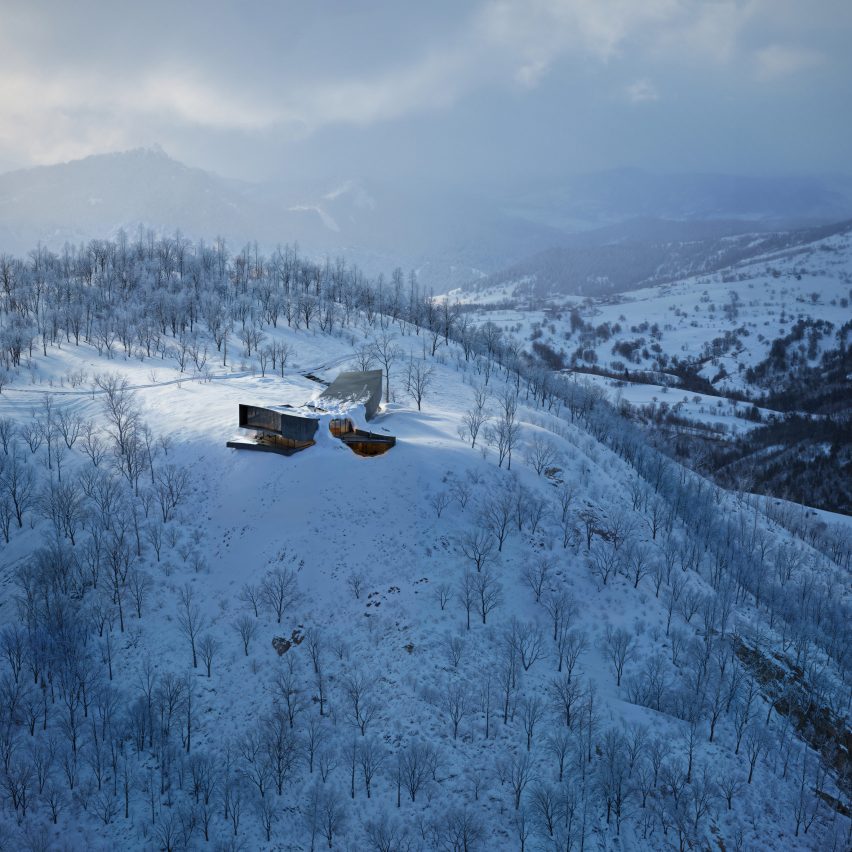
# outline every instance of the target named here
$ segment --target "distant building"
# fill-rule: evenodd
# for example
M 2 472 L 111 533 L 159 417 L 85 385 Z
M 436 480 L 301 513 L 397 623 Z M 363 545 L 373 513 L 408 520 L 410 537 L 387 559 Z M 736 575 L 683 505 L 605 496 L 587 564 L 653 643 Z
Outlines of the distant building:
M 343 372 L 320 395 L 315 402 L 296 408 L 286 405 L 269 408 L 246 404 L 238 405 L 238 424 L 241 429 L 249 430 L 253 433 L 227 442 L 228 447 L 291 455 L 315 444 L 320 421 L 327 421 L 330 433 L 359 455 L 369 456 L 382 454 L 395 445 L 395 437 L 358 429 L 347 412 L 363 405 L 365 420 L 371 420 L 378 411 L 382 392 L 382 370 L 359 372 Z

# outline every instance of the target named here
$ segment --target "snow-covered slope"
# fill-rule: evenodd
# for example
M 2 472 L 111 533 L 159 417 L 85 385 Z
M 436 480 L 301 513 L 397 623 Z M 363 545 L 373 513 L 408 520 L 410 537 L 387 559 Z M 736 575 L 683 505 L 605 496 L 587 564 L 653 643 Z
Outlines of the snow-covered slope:
M 843 736 L 845 697 L 835 660 L 842 655 L 849 546 L 828 527 L 804 543 L 759 502 L 727 495 L 656 455 L 584 387 L 552 395 L 536 373 L 524 377 L 437 335 L 434 358 L 410 323 L 355 312 L 332 333 L 266 324 L 265 343 L 287 346 L 287 366 L 260 375 L 257 358 L 233 345 L 227 365 L 202 331 L 211 359 L 197 374 L 179 371 L 176 339 L 150 358 L 141 342 L 107 357 L 63 338 L 35 350 L 0 396 L 0 419 L 18 431 L 8 454 L 0 455 L 7 495 L 12 469 L 33 471 L 43 495 L 14 520 L 2 555 L 4 650 L 4 831 L 13 849 L 43 837 L 42 848 L 136 848 L 361 849 L 668 849 L 692 845 L 783 850 L 842 848 L 849 825 L 837 754 L 817 755 Z M 397 436 L 397 445 L 382 457 L 361 458 L 327 436 L 293 457 L 228 450 L 240 401 L 299 405 L 317 396 L 325 379 L 392 344 L 391 401 L 370 427 Z M 45 441 L 30 449 L 31 424 L 60 423 L 59 411 L 91 424 L 107 452 L 95 468 L 82 435 L 65 451 L 56 431 L 50 461 Z M 111 398 L 139 416 L 129 434 L 160 436 L 135 479 L 107 409 Z M 420 411 L 403 388 L 415 364 L 431 371 Z M 471 446 L 471 416 L 482 388 L 489 421 Z M 79 502 L 80 514 L 66 521 L 51 494 Z M 818 729 L 795 714 L 807 694 Z M 795 620 L 785 607 L 798 596 L 809 615 Z M 123 483 L 108 505 L 105 482 Z M 24 648 L 16 676 L 15 636 Z

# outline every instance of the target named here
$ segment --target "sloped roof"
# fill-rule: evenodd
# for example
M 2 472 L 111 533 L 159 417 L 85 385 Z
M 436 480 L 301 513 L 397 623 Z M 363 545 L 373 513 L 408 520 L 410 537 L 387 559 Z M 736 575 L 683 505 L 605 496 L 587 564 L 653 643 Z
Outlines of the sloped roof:
M 329 403 L 340 403 L 361 404 L 365 405 L 365 413 L 368 420 L 374 416 L 381 402 L 383 374 L 382 369 L 367 371 L 352 371 L 340 373 L 334 381 L 320 395 L 317 402 L 324 400 Z

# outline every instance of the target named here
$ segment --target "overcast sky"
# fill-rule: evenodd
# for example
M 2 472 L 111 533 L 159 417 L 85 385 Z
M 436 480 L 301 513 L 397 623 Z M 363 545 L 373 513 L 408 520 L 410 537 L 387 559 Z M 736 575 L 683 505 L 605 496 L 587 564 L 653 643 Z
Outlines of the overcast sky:
M 669 171 L 717 171 L 760 174 L 848 172 L 852 127 L 852 2 L 848 0 L 450 0 L 309 0 L 240 3 L 97 0 L 0 2 L 0 169 L 63 161 L 91 154 L 158 143 L 179 160 L 230 176 L 250 179 L 347 176 L 506 181 L 632 166 Z

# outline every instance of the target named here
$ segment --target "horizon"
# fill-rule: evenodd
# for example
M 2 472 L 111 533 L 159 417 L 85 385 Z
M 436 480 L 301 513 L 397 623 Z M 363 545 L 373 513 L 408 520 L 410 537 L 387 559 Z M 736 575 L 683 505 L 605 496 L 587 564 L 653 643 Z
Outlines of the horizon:
M 843 180 L 852 178 L 852 170 L 842 171 L 815 168 L 796 172 L 748 172 L 650 168 L 639 165 L 615 165 L 584 172 L 567 172 L 559 175 L 557 179 L 567 179 L 606 175 L 640 174 L 656 177 L 676 177 L 736 178 L 762 180 L 801 180 L 813 179 L 826 180 L 839 179 Z M 198 170 L 215 177 L 247 184 L 257 184 L 286 182 L 286 178 L 241 178 L 227 172 L 201 166 L 190 160 L 183 160 L 157 141 L 146 144 L 142 144 L 131 147 L 89 153 L 73 158 L 42 163 L 16 166 L 0 170 L 0 177 L 16 173 L 70 165 L 98 158 L 139 153 L 160 154 L 172 161 L 190 169 Z M 358 175 L 348 177 L 329 177 L 329 184 L 349 179 L 382 180 Z M 542 176 L 535 181 L 547 181 L 548 177 Z

